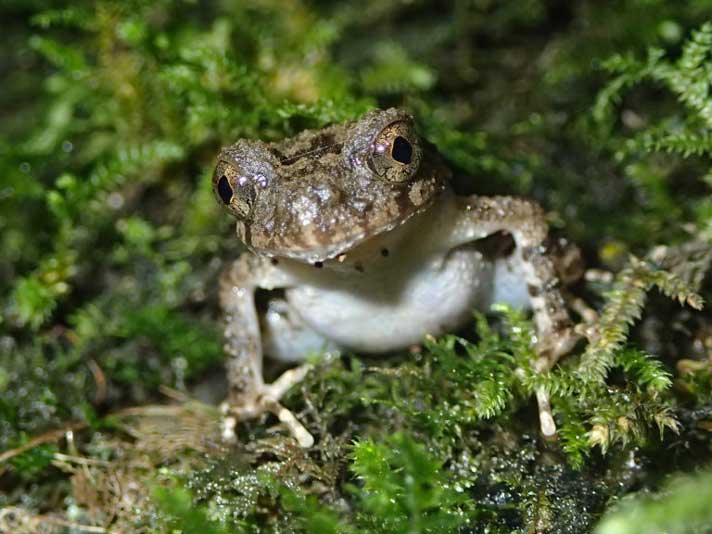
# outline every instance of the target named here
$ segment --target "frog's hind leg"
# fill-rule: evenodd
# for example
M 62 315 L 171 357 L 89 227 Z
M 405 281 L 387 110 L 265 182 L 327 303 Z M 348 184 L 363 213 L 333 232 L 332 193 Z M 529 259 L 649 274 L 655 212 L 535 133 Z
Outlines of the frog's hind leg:
M 293 385 L 303 379 L 310 368 L 307 364 L 288 371 L 271 384 L 265 384 L 262 372 L 262 341 L 259 321 L 255 304 L 255 292 L 257 288 L 273 289 L 287 285 L 286 277 L 271 265 L 268 259 L 245 253 L 222 274 L 220 281 L 220 301 L 226 318 L 225 331 L 229 393 L 228 401 L 222 407 L 226 414 L 223 431 L 224 439 L 234 439 L 234 428 L 237 420 L 253 418 L 267 411 L 276 415 L 303 448 L 313 445 L 313 438 L 293 414 L 279 403 L 281 396 Z
M 515 252 L 511 256 L 497 259 L 495 266 L 494 290 L 491 299 L 491 304 L 500 303 L 506 304 L 514 308 L 533 308 L 531 301 L 533 295 L 532 284 L 527 282 L 527 266 L 519 253 Z M 541 388 L 536 391 L 536 396 L 542 433 L 546 436 L 554 436 L 556 429 L 551 409 L 549 396 L 545 389 Z M 534 369 L 538 372 L 544 372 L 551 368 L 564 352 L 562 348 L 567 350 L 577 337 L 572 336 L 565 339 L 565 343 L 553 344 L 558 350 L 551 352 L 544 352 L 538 348 L 539 357 L 534 363 Z M 562 302 L 567 302 L 566 294 L 562 292 Z M 537 328 L 538 337 L 542 337 L 542 331 Z M 542 340 L 538 340 L 538 347 L 543 345 Z M 565 314 L 565 308 L 562 308 L 561 315 Z M 568 313 L 563 319 L 568 320 Z
M 512 260 L 517 263 L 528 295 L 529 303 L 533 311 L 537 334 L 537 360 L 533 363 L 536 372 L 544 372 L 551 368 L 561 356 L 571 350 L 580 337 L 574 330 L 561 293 L 560 281 L 545 245 L 548 229 L 543 211 L 539 205 L 528 200 L 511 197 L 488 197 L 472 196 L 464 198 L 459 197 L 458 214 L 451 239 L 457 244 L 477 240 L 502 231 L 511 235 L 516 245 Z M 556 430 L 547 393 L 543 388 L 537 391 L 541 432 L 548 437 L 554 437 Z

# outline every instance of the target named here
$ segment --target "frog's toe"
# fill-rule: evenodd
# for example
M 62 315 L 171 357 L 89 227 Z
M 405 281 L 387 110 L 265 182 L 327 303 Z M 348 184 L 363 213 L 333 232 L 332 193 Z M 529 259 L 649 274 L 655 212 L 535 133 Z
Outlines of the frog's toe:
M 221 435 L 224 442 L 233 443 L 237 441 L 235 429 L 238 421 L 242 421 L 255 418 L 267 412 L 274 414 L 296 440 L 301 448 L 310 448 L 314 443 L 314 438 L 299 421 L 291 411 L 280 404 L 275 398 L 271 396 L 269 386 L 265 386 L 262 390 L 258 390 L 255 395 L 248 399 L 244 397 L 237 402 L 225 401 L 220 408 L 223 414 L 222 429 Z
M 567 326 L 543 338 L 541 343 L 537 348 L 538 357 L 534 364 L 534 370 L 539 373 L 545 372 L 552 368 L 560 357 L 570 352 L 582 337 L 573 327 Z M 540 428 L 543 436 L 548 439 L 553 439 L 556 435 L 556 427 L 551 408 L 549 394 L 543 387 L 536 391 L 537 402 L 539 409 Z
M 264 400 L 267 410 L 277 416 L 281 423 L 285 425 L 291 434 L 296 440 L 300 447 L 305 448 L 309 448 L 313 446 L 314 442 L 314 438 L 294 415 L 292 412 L 277 402 L 268 397 Z
M 221 410 L 223 414 L 222 435 L 224 442 L 236 442 L 235 429 L 237 422 L 256 418 L 267 412 L 274 414 L 285 426 L 301 447 L 308 448 L 314 444 L 314 438 L 299 421 L 291 411 L 280 404 L 279 399 L 294 385 L 302 381 L 310 369 L 310 365 L 306 364 L 287 371 L 271 384 L 264 384 L 251 390 L 249 394 L 238 394 L 221 405 Z
M 220 405 L 220 409 L 223 414 L 221 425 L 221 439 L 226 443 L 233 444 L 237 442 L 237 438 L 235 430 L 237 422 L 237 418 L 227 414 L 229 411 L 229 405 L 226 401 Z

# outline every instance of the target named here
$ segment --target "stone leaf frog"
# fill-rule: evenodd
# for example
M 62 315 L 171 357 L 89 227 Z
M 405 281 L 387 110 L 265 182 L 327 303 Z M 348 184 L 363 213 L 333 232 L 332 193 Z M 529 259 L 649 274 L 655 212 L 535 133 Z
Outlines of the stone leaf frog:
M 235 421 L 254 417 L 272 411 L 304 448 L 313 445 L 313 438 L 293 414 L 278 402 L 285 392 L 309 372 L 307 363 L 290 369 L 269 385 L 262 377 L 263 353 L 284 361 L 297 362 L 310 352 L 343 349 L 366 353 L 380 353 L 402 349 L 421 342 L 424 336 L 450 332 L 469 320 L 473 309 L 488 309 L 495 301 L 532 309 L 537 333 L 537 370 L 547 370 L 578 340 L 562 297 L 554 263 L 545 246 L 547 227 L 542 209 L 530 200 L 510 197 L 456 196 L 449 184 L 451 174 L 434 148 L 418 138 L 412 117 L 400 109 L 372 110 L 356 121 L 304 131 L 294 137 L 273 143 L 242 139 L 220 152 L 212 181 L 216 197 L 237 220 L 237 235 L 249 249 L 223 273 L 220 282 L 220 301 L 226 317 L 225 327 L 229 397 L 225 404 L 225 438 L 234 437 Z M 495 260 L 482 253 L 477 241 L 502 232 L 512 237 L 515 249 L 507 256 Z M 555 428 L 546 391 L 537 392 L 542 433 L 553 436 Z M 255 299 L 256 290 L 268 290 L 268 302 L 259 311 Z

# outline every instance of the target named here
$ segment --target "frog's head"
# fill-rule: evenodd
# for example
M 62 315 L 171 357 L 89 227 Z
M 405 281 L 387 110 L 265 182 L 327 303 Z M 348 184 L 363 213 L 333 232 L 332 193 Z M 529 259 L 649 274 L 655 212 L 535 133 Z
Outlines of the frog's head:
M 392 229 L 431 206 L 445 186 L 450 174 L 433 148 L 425 145 L 416 133 L 412 118 L 400 109 L 372 110 L 355 122 L 334 125 L 318 130 L 307 130 L 294 137 L 273 143 L 243 139 L 221 151 L 213 177 L 213 188 L 218 199 L 238 220 L 237 233 L 252 251 L 269 256 L 288 257 L 310 262 L 320 262 L 345 252 L 367 239 Z

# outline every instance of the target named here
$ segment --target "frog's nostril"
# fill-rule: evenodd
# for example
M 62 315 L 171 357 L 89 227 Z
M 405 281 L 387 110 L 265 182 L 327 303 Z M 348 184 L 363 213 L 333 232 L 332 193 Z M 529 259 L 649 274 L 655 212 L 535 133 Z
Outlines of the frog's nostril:
M 410 164 L 412 160 L 412 154 L 413 150 L 411 145 L 406 139 L 401 136 L 397 136 L 393 142 L 391 154 L 394 159 L 399 162 L 406 165 Z
M 232 189 L 225 175 L 224 175 L 219 179 L 218 186 L 218 193 L 222 200 L 226 205 L 230 204 L 233 194 Z

